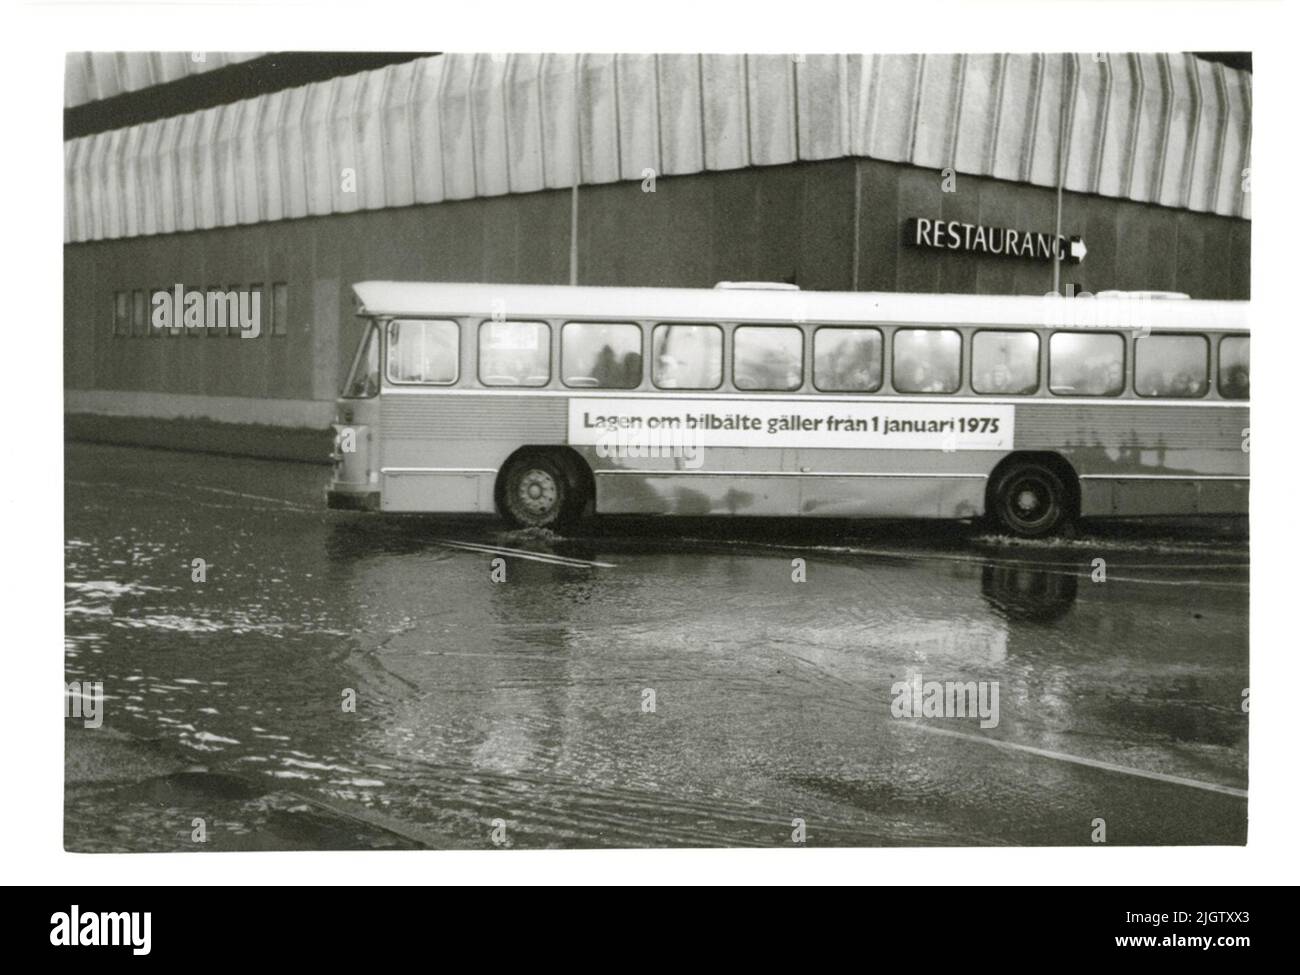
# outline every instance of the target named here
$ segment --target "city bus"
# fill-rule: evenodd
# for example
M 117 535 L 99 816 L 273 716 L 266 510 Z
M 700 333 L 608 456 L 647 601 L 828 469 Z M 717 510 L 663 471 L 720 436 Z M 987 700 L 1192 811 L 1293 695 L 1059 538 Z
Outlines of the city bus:
M 1081 517 L 1244 515 L 1249 500 L 1249 304 L 1149 292 L 1059 297 L 810 292 L 787 285 L 741 282 L 696 289 L 385 282 L 355 284 L 361 332 L 337 407 L 329 507 L 389 512 L 496 513 L 512 526 L 561 529 L 585 514 L 985 519 L 1002 532 L 1032 538 L 1061 532 Z

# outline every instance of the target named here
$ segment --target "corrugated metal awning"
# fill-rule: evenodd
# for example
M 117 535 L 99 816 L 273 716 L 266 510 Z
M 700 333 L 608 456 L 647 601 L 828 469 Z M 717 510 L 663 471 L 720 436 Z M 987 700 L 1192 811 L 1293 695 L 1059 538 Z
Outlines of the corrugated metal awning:
M 447 55 L 421 59 L 66 142 L 66 241 L 74 242 L 191 230 L 643 178 L 648 169 L 660 177 L 842 157 L 864 157 L 1050 187 L 1056 186 L 1061 110 L 1066 109 L 1065 189 L 1172 207 L 1249 218 L 1249 195 L 1242 186 L 1251 140 L 1251 74 L 1184 54 L 1070 55 Z

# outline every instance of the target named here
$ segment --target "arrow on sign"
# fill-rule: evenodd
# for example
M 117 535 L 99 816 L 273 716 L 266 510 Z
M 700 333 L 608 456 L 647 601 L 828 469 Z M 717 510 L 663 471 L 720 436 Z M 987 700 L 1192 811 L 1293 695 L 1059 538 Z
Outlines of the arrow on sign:
M 1070 256 L 1073 261 L 1080 262 L 1085 258 L 1087 251 L 1084 241 L 1079 237 L 1070 237 Z

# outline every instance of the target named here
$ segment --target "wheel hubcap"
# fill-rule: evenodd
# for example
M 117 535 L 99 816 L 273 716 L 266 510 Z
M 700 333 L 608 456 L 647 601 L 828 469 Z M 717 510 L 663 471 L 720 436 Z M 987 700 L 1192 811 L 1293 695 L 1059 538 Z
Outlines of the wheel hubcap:
M 1032 490 L 1026 489 L 1022 489 L 1017 496 L 1016 503 L 1018 511 L 1023 514 L 1031 514 L 1040 507 L 1040 501 L 1038 497 Z
M 1010 512 L 1017 522 L 1031 526 L 1041 522 L 1051 515 L 1052 506 L 1052 492 L 1049 486 L 1037 478 L 1026 478 L 1015 482 L 1008 493 L 1010 504 Z
M 554 510 L 558 497 L 558 488 L 554 478 L 546 471 L 532 468 L 521 477 L 518 488 L 517 496 L 523 508 L 534 516 L 546 516 Z

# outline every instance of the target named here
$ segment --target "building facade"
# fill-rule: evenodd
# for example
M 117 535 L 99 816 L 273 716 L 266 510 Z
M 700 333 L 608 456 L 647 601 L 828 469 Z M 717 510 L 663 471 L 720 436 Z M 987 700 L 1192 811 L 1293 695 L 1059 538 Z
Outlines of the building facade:
M 66 140 L 64 357 L 67 412 L 324 428 L 355 341 L 351 282 L 370 279 L 709 287 L 719 280 L 777 280 L 817 289 L 1041 295 L 1062 288 L 1179 291 L 1201 299 L 1250 297 L 1250 74 L 1191 55 L 452 55 L 423 57 Z M 196 63 L 182 55 L 70 55 L 67 103 L 84 115 L 97 99 L 180 82 Z M 222 329 L 151 328 L 149 294 L 180 285 L 193 290 L 251 290 L 261 294 L 261 335 L 251 340 Z M 212 63 L 228 70 L 250 56 L 227 56 Z

